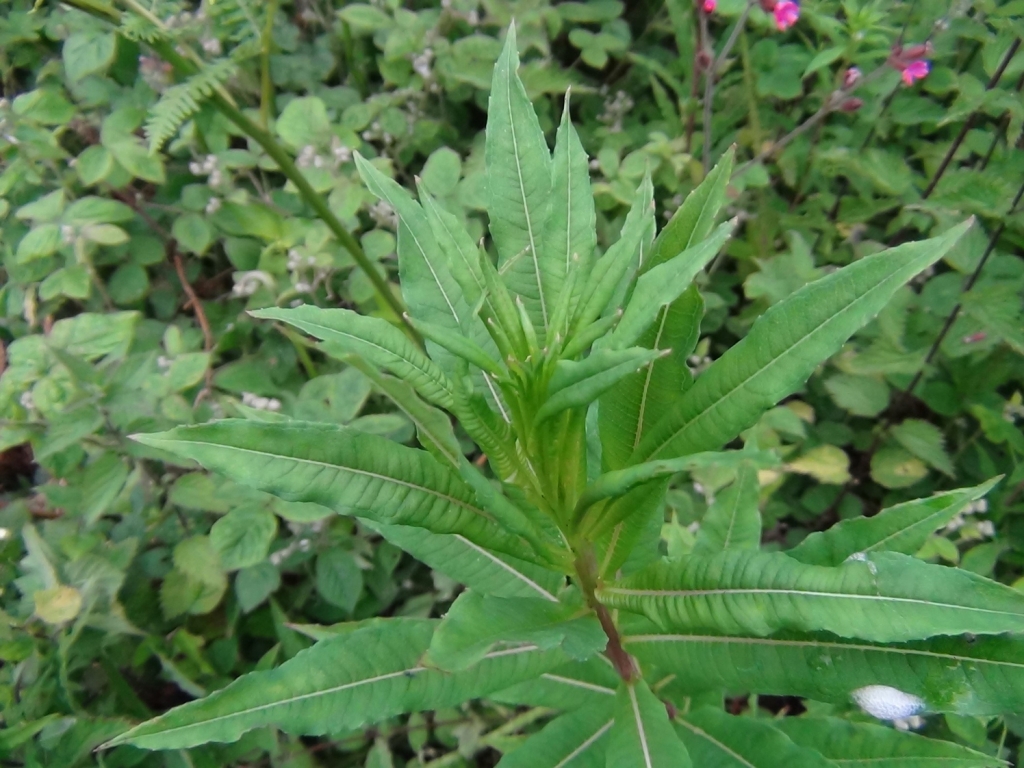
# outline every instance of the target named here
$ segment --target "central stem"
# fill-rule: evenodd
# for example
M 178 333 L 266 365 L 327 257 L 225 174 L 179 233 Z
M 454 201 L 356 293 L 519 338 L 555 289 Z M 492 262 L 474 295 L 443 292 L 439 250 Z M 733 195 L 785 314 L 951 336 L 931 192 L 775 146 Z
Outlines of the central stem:
M 608 644 L 605 653 L 614 666 L 619 675 L 625 682 L 629 683 L 637 679 L 640 675 L 635 661 L 623 648 L 620 635 L 612 617 L 607 608 L 597 600 L 595 592 L 597 587 L 598 575 L 597 563 L 593 548 L 589 543 L 584 543 L 578 549 L 578 555 L 575 564 L 578 581 L 587 603 L 595 612 L 604 631 L 608 638 Z

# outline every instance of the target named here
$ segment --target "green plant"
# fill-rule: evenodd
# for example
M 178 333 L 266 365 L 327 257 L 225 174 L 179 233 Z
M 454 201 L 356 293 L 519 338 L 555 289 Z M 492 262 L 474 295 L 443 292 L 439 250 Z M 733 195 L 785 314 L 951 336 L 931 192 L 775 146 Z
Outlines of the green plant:
M 134 436 L 158 458 L 190 459 L 255 490 L 352 514 L 390 541 L 466 587 L 443 619 L 373 619 L 337 626 L 315 645 L 273 670 L 252 672 L 215 693 L 143 723 L 107 743 L 163 750 L 231 740 L 264 724 L 307 735 L 340 732 L 408 712 L 445 707 L 478 697 L 550 707 L 563 713 L 503 759 L 502 765 L 827 765 L 829 760 L 934 757 L 970 765 L 998 765 L 997 759 L 954 745 L 830 718 L 803 719 L 794 725 L 735 719 L 721 709 L 723 691 L 790 693 L 843 706 L 853 703 L 888 721 L 930 712 L 985 716 L 1024 709 L 1020 664 L 1024 595 L 965 570 L 929 564 L 913 557 L 931 533 L 988 490 L 988 485 L 909 502 L 809 537 L 789 552 L 760 551 L 759 475 L 779 466 L 777 455 L 759 446 L 756 425 L 765 411 L 792 394 L 915 275 L 943 258 L 970 228 L 966 222 L 932 239 L 874 253 L 806 285 L 773 305 L 740 341 L 694 379 L 685 363 L 698 341 L 703 302 L 692 281 L 722 248 L 735 223 L 714 226 L 733 167 L 729 152 L 656 236 L 652 181 L 643 178 L 615 244 L 598 255 L 588 161 L 565 108 L 551 154 L 518 73 L 514 27 L 494 70 L 486 134 L 488 210 L 497 265 L 423 185 L 417 201 L 366 158 L 356 157 L 365 185 L 398 213 L 399 271 L 411 322 L 426 340 L 426 353 L 388 321 L 342 309 L 271 308 L 252 314 L 289 324 L 321 340 L 321 349 L 364 371 L 414 424 L 422 450 L 326 423 L 229 420 Z M 665 556 L 658 551 L 662 504 L 672 475 L 709 468 L 733 479 L 706 512 L 697 538 Z M 446 410 L 487 455 L 491 478 L 465 458 Z M 742 436 L 743 449 L 721 450 Z

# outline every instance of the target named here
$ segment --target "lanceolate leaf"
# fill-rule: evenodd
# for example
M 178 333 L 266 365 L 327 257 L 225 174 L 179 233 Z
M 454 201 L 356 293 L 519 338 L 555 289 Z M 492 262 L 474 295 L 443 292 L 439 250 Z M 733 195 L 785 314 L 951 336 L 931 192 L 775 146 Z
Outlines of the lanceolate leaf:
M 689 686 L 696 692 L 707 690 L 802 696 L 817 700 L 851 704 L 850 692 L 868 685 L 886 685 L 923 698 L 930 711 L 978 715 L 1021 711 L 1024 703 L 1024 640 L 1019 637 L 941 637 L 893 646 L 842 639 L 825 633 L 807 634 L 779 633 L 771 637 L 719 636 L 704 634 L 631 634 L 624 639 L 626 649 L 643 664 L 652 664 L 664 672 L 678 675 L 680 685 Z
M 686 289 L 700 270 L 716 255 L 737 225 L 734 220 L 720 226 L 712 236 L 681 253 L 676 257 L 653 268 L 640 276 L 622 318 L 604 345 L 614 349 L 620 349 L 633 345 L 651 326 L 664 308 L 676 300 Z
M 623 377 L 635 372 L 656 358 L 658 353 L 638 348 L 623 350 L 606 350 L 593 352 L 583 361 L 560 360 L 556 364 L 556 368 L 548 387 L 548 398 L 537 414 L 538 422 L 569 408 L 586 406 Z
M 714 363 L 644 438 L 631 459 L 636 462 L 656 457 L 666 458 L 719 447 L 755 422 L 762 412 L 800 387 L 817 365 L 835 353 L 846 340 L 885 306 L 891 296 L 914 275 L 943 257 L 973 222 L 964 222 L 938 238 L 902 245 L 864 258 L 806 286 L 769 309 L 753 326 L 747 336 Z
M 676 718 L 676 730 L 683 741 L 695 765 L 722 768 L 833 768 L 835 766 L 814 750 L 797 744 L 765 720 L 730 715 L 720 709 L 702 708 Z
M 456 599 L 436 631 L 430 648 L 429 661 L 440 668 L 455 671 L 465 669 L 476 663 L 497 644 L 532 643 L 544 650 L 561 646 L 569 656 L 582 660 L 591 657 L 605 648 L 608 640 L 595 616 L 581 607 L 535 597 L 505 598 L 488 596 L 466 591 Z
M 638 680 L 632 683 L 624 683 L 620 686 L 615 706 L 615 722 L 609 733 L 606 749 L 608 768 L 689 768 L 691 762 L 686 749 L 671 725 L 665 705 L 655 696 L 643 680 Z
M 577 333 L 598 318 L 604 311 L 621 282 L 639 266 L 639 250 L 645 234 L 653 227 L 653 186 L 649 175 L 645 175 L 636 193 L 618 240 L 594 264 L 582 291 L 574 326 Z
M 608 469 L 619 469 L 625 466 L 643 438 L 666 411 L 678 401 L 692 384 L 692 376 L 687 361 L 698 341 L 701 320 L 704 312 L 703 299 L 696 285 L 692 285 L 667 308 L 659 313 L 654 324 L 639 338 L 638 346 L 658 351 L 671 350 L 666 356 L 658 358 L 644 370 L 623 380 L 600 399 L 600 425 L 605 463 Z
M 813 533 L 786 554 L 804 563 L 818 565 L 838 565 L 857 552 L 888 551 L 915 554 L 932 533 L 949 522 L 971 502 L 982 498 L 1001 478 L 996 478 L 978 486 L 939 493 L 932 497 L 905 502 L 886 509 L 872 517 L 860 517 L 843 521 L 823 532 Z
M 559 298 L 567 275 L 573 267 L 586 275 L 596 243 L 596 217 L 587 156 L 570 119 L 568 94 L 566 94 L 561 123 L 557 132 L 552 166 L 551 207 L 545 231 L 546 263 L 550 267 L 545 273 L 551 305 Z
M 457 534 L 435 534 L 420 528 L 366 521 L 366 525 L 431 568 L 482 594 L 503 597 L 538 597 L 553 601 L 566 580 L 563 575 L 511 556 L 491 551 Z
M 533 107 L 517 74 L 518 60 L 515 29 L 513 24 L 508 31 L 503 50 L 495 66 L 489 103 L 485 146 L 487 181 L 489 192 L 488 210 L 491 230 L 499 255 L 499 266 L 511 291 L 523 299 L 535 327 L 546 331 L 550 309 L 557 297 L 550 294 L 550 282 L 546 276 L 558 257 L 548 258 L 544 234 L 550 204 L 551 186 L 551 157 Z
M 541 706 L 562 710 L 601 706 L 614 701 L 620 680 L 607 658 L 601 655 L 584 662 L 575 662 L 545 673 L 533 680 L 526 681 L 493 694 L 489 698 L 499 702 L 532 706 Z
M 327 309 L 311 306 L 301 306 L 296 308 L 269 308 L 250 312 L 254 317 L 282 321 L 326 342 L 325 351 L 336 356 L 356 354 L 376 366 L 389 371 L 411 384 L 426 399 L 449 410 L 453 405 L 452 384 L 441 369 L 421 351 L 402 332 L 381 318 L 367 317 L 346 309 Z
M 911 765 L 915 768 L 998 768 L 1005 765 L 1003 761 L 951 742 L 928 738 L 881 725 L 858 723 L 832 717 L 780 717 L 771 725 L 797 743 L 816 751 L 837 765 L 853 768 L 904 768 Z
M 545 726 L 540 732 L 533 735 L 521 746 L 504 756 L 498 764 L 498 768 L 605 768 L 605 746 L 608 740 L 607 735 L 613 724 L 613 701 L 609 700 L 602 705 L 585 707 L 560 716 Z
M 709 554 L 735 549 L 755 550 L 759 548 L 761 535 L 761 518 L 758 506 L 760 489 L 756 468 L 750 463 L 744 463 L 739 467 L 735 481 L 718 494 L 703 518 L 694 549 L 694 554 Z
M 197 426 L 176 428 L 164 433 L 134 436 L 138 441 L 197 462 L 240 483 L 290 500 L 320 503 L 339 511 L 390 524 L 414 525 L 439 533 L 459 534 L 479 545 L 527 559 L 536 557 L 525 543 L 503 530 L 489 513 L 477 506 L 474 493 L 460 478 L 427 453 L 406 447 L 380 437 L 331 425 L 298 422 L 269 423 L 241 420 L 226 420 Z
M 808 566 L 779 553 L 735 551 L 712 556 L 693 555 L 678 563 L 661 562 L 627 579 L 599 590 L 598 597 L 608 605 L 643 614 L 666 629 L 712 629 L 722 633 L 768 635 L 780 629 L 829 631 L 844 637 L 856 637 L 879 642 L 906 641 L 940 634 L 1024 632 L 1024 594 L 966 571 L 929 564 L 901 554 L 876 552 L 836 567 Z
M 451 706 L 508 685 L 508 681 L 529 679 L 564 662 L 565 657 L 558 651 L 542 652 L 531 646 L 506 649 L 490 654 L 475 667 L 460 673 L 447 673 L 427 667 L 421 662 L 437 623 L 431 620 L 394 619 L 321 641 L 274 670 L 248 674 L 208 697 L 185 705 L 136 727 L 105 745 L 131 744 L 145 749 L 183 749 L 209 741 L 232 742 L 251 729 L 271 724 L 291 733 L 312 735 L 354 729 L 402 713 Z

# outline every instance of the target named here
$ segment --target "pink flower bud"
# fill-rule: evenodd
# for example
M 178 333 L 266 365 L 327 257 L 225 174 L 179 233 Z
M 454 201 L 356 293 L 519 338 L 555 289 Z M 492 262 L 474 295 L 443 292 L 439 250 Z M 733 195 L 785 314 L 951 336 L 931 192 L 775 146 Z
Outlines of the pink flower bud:
M 860 80 L 862 76 L 862 72 L 856 67 L 850 67 L 844 73 L 842 86 L 844 90 L 848 90 L 854 87 Z
M 717 0 L 703 0 L 702 9 L 705 14 L 710 14 L 714 12 L 717 6 Z
M 907 64 L 902 72 L 902 79 L 905 84 L 909 86 L 913 85 L 916 81 L 924 78 L 930 72 L 930 64 L 927 60 L 918 59 Z
M 773 13 L 776 7 L 778 0 L 760 0 L 760 4 L 763 10 L 767 13 Z
M 839 109 L 844 112 L 851 113 L 860 109 L 863 105 L 863 100 L 855 97 L 844 100 L 840 105 Z
M 791 0 L 780 0 L 775 6 L 773 12 L 776 24 L 779 31 L 784 31 L 795 24 L 799 17 L 800 9 L 798 3 Z

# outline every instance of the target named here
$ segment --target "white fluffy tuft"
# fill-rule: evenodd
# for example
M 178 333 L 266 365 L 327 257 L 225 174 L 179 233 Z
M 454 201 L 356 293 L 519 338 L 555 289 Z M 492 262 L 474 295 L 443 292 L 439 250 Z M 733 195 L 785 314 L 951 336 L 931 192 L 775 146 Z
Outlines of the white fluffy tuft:
M 881 685 L 870 685 L 852 691 L 851 696 L 864 712 L 882 720 L 894 720 L 911 717 L 925 710 L 925 701 L 919 697 L 889 686 Z

